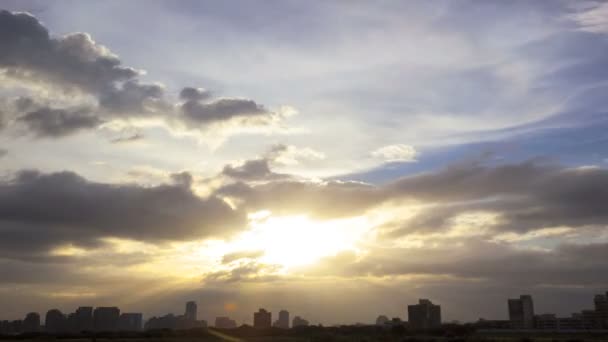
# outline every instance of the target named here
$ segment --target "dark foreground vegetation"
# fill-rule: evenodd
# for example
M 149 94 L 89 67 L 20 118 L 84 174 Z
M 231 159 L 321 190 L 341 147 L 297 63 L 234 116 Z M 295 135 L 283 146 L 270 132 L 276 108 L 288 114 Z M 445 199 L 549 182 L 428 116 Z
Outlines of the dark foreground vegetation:
M 608 341 L 608 334 L 599 332 L 561 333 L 544 333 L 482 332 L 465 325 L 447 325 L 437 330 L 423 333 L 408 330 L 405 326 L 396 326 L 389 328 L 374 326 L 342 326 L 334 327 L 312 326 L 287 329 L 272 328 L 268 329 L 257 329 L 245 325 L 234 329 L 225 329 L 205 328 L 178 331 L 166 330 L 156 330 L 141 332 L 113 332 L 97 333 L 85 332 L 78 334 L 60 334 L 56 335 L 41 333 L 33 333 L 10 336 L 0 336 L 0 341 L 41 342 L 61 340 L 67 342 L 142 342 L 146 341 L 161 342 L 240 341 L 358 341 L 440 342 L 456 342 L 465 341 L 482 342 L 486 341 L 517 342 L 531 342 L 535 341 L 550 342 Z

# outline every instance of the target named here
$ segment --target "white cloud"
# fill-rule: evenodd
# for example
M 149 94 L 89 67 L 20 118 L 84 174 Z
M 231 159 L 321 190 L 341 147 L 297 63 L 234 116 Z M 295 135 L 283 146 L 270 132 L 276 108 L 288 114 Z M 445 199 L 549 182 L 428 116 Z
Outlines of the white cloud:
M 598 33 L 608 33 L 608 3 L 595 3 L 595 6 L 591 6 L 576 14 L 571 17 L 580 27 L 581 30 L 589 32 Z
M 371 154 L 373 157 L 382 159 L 388 162 L 412 162 L 416 161 L 416 157 L 418 153 L 413 146 L 409 145 L 401 144 L 395 144 L 382 147 L 372 152 Z
M 274 163 L 281 165 L 297 165 L 304 161 L 316 161 L 325 159 L 325 154 L 311 148 L 307 147 L 302 148 L 291 145 L 278 144 L 273 146 L 267 155 Z

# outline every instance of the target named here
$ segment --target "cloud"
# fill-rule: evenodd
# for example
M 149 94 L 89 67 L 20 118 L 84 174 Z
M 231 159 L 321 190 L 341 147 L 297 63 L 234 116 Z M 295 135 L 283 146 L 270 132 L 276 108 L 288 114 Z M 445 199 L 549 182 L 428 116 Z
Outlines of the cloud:
M 409 162 L 416 161 L 417 151 L 410 145 L 397 144 L 395 145 L 390 145 L 382 147 L 372 152 L 371 154 L 373 157 L 381 159 L 388 162 Z
M 194 127 L 206 126 L 213 123 L 231 121 L 236 120 L 241 123 L 255 125 L 263 125 L 272 122 L 277 115 L 270 112 L 260 105 L 249 99 L 222 98 L 208 102 L 203 102 L 196 100 L 189 100 L 181 105 L 182 116 L 185 122 Z
M 111 143 L 116 144 L 128 143 L 133 142 L 140 141 L 144 139 L 144 135 L 140 132 L 136 132 L 126 136 L 121 136 L 110 140 Z
M 346 217 L 358 214 L 382 202 L 383 194 L 372 186 L 354 182 L 345 182 L 335 181 L 319 183 L 290 180 L 279 180 L 258 185 L 250 185 L 240 182 L 223 186 L 216 191 L 218 195 L 235 199 L 246 211 L 253 212 L 264 210 L 270 210 L 277 215 L 300 214 L 308 214 L 314 216 L 326 218 L 333 217 Z
M 99 238 L 114 237 L 146 241 L 172 241 L 213 236 L 224 236 L 243 228 L 245 221 L 244 213 L 230 208 L 226 203 L 216 197 L 199 198 L 185 183 L 147 187 L 132 185 L 115 185 L 91 182 L 71 172 L 44 174 L 34 171 L 21 171 L 13 179 L 0 182 L 0 242 L 3 250 L 26 250 L 30 253 L 48 250 L 54 246 L 70 243 L 83 246 L 99 244 Z
M 216 129 L 231 128 L 230 132 L 236 132 L 241 127 L 255 127 L 275 125 L 286 117 L 286 111 L 271 111 L 251 99 L 237 98 L 211 98 L 211 93 L 201 88 L 184 87 L 178 96 L 183 102 L 179 103 L 167 96 L 164 86 L 158 83 L 143 83 L 139 78 L 144 72 L 121 65 L 121 60 L 106 47 L 96 42 L 86 33 L 75 33 L 60 37 L 52 37 L 48 30 L 32 15 L 25 13 L 14 13 L 2 10 L 0 14 L 0 50 L 4 52 L 0 57 L 0 78 L 12 81 L 5 83 L 4 88 L 16 87 L 22 91 L 27 90 L 30 101 L 47 103 L 35 112 L 24 112 L 24 108 L 17 106 L 7 114 L 15 117 L 37 136 L 57 138 L 97 127 L 114 120 L 129 121 L 133 126 L 143 119 L 188 131 L 202 131 L 212 126 Z
M 325 259 L 317 265 L 302 268 L 303 274 L 318 275 L 339 275 L 343 277 L 358 277 L 371 276 L 378 277 L 427 275 L 434 276 L 450 276 L 510 287 L 531 288 L 541 286 L 552 286 L 565 285 L 572 286 L 583 285 L 590 286 L 604 284 L 608 281 L 607 266 L 600 261 L 608 256 L 608 244 L 604 243 L 573 244 L 564 243 L 552 250 L 524 249 L 503 243 L 491 242 L 476 238 L 465 239 L 442 241 L 435 247 L 431 244 L 416 248 L 376 248 L 361 256 L 351 252 L 345 252 Z
M 203 282 L 208 286 L 232 284 L 230 283 L 256 282 L 263 283 L 281 279 L 281 277 L 275 273 L 282 268 L 278 265 L 271 265 L 259 263 L 255 261 L 250 261 L 239 265 L 228 270 L 224 270 L 208 273 L 203 276 Z
M 96 127 L 104 121 L 91 114 L 89 109 L 84 108 L 68 109 L 54 109 L 46 107 L 25 114 L 17 118 L 17 121 L 25 124 L 29 131 L 39 137 L 53 137 L 53 138 L 66 136 L 82 130 L 91 129 Z
M 432 208 L 423 215 L 427 216 L 422 220 L 415 218 L 413 222 L 423 225 L 409 228 L 440 227 L 449 219 L 462 213 L 478 211 L 492 212 L 500 216 L 499 223 L 492 229 L 519 232 L 558 226 L 580 227 L 608 224 L 608 216 L 599 204 L 608 199 L 608 193 L 602 190 L 608 185 L 608 170 L 599 168 L 565 168 L 533 161 L 518 164 L 489 167 L 474 165 L 450 168 L 441 172 L 409 177 L 395 182 L 387 189 L 391 196 L 408 196 L 420 201 L 441 204 L 440 208 Z
M 162 102 L 164 91 L 164 87 L 159 84 L 142 84 L 135 80 L 124 82 L 120 88 L 116 88 L 103 94 L 99 99 L 99 103 L 103 108 L 108 110 L 112 113 L 123 113 L 128 115 L 132 115 L 140 113 L 153 113 L 159 110 L 165 110 L 169 111 L 169 105 Z
M 261 257 L 265 254 L 265 252 L 261 250 L 256 250 L 258 251 L 240 251 L 227 254 L 225 254 L 222 258 L 222 264 L 227 264 L 231 263 L 235 261 L 240 261 L 244 259 L 257 259 Z
M 267 181 L 294 178 L 288 174 L 274 172 L 272 169 L 279 166 L 295 165 L 303 161 L 311 161 L 324 159 L 325 155 L 310 148 L 299 148 L 293 145 L 275 144 L 260 157 L 253 159 L 230 165 L 226 165 L 220 174 L 239 181 Z
M 246 181 L 261 180 L 265 180 L 287 178 L 287 175 L 276 173 L 271 170 L 269 160 L 265 159 L 254 159 L 252 160 L 248 160 L 237 166 L 227 165 L 223 168 L 222 173 L 224 175 L 234 179 Z
M 120 60 L 105 47 L 94 42 L 87 33 L 76 33 L 58 38 L 51 37 L 47 29 L 34 17 L 26 13 L 13 13 L 2 10 L 0 14 L 0 47 L 4 53 L 0 57 L 0 66 L 6 69 L 9 76 L 31 82 L 43 82 L 69 90 L 78 90 L 102 96 L 120 89 L 116 87 L 117 82 L 130 81 L 140 73 L 134 69 L 120 65 Z
M 279 165 L 296 165 L 304 161 L 316 161 L 325 159 L 325 154 L 308 147 L 304 148 L 300 148 L 293 145 L 277 144 L 272 146 L 266 154 L 266 158 Z
M 404 234 L 408 232 L 445 230 L 449 228 L 453 219 L 461 214 L 480 212 L 497 215 L 497 223 L 489 227 L 497 232 L 504 231 L 521 232 L 558 226 L 581 227 L 608 224 L 608 216 L 601 204 L 608 200 L 608 193 L 601 189 L 608 189 L 608 170 L 600 168 L 567 168 L 537 160 L 529 160 L 521 163 L 489 166 L 476 162 L 467 162 L 450 166 L 442 170 L 404 177 L 380 186 L 351 182 L 330 181 L 326 182 L 311 182 L 295 180 L 277 180 L 261 184 L 248 184 L 241 182 L 224 185 L 217 190 L 218 195 L 235 199 L 247 211 L 269 210 L 275 213 L 304 213 L 321 217 L 341 217 L 361 214 L 383 205 L 406 208 L 410 205 L 425 205 L 428 209 L 418 211 L 417 215 L 402 222 L 398 231 Z M 266 174 L 266 164 L 260 162 L 261 166 L 256 174 Z
M 180 99 L 188 101 L 198 101 L 205 100 L 211 97 L 211 93 L 205 89 L 202 88 L 186 87 L 181 90 L 180 95 Z
M 185 172 L 175 173 L 171 174 L 170 176 L 173 181 L 176 185 L 180 185 L 186 188 L 186 189 L 190 189 L 193 183 L 193 177 L 191 173 L 184 171 Z
M 4 52 L 0 58 L 0 69 L 4 70 L 4 76 L 18 81 L 21 86 L 30 86 L 29 101 L 35 101 L 32 97 L 43 98 L 47 92 L 60 94 L 67 93 L 71 95 L 70 102 L 81 98 L 81 104 L 75 108 L 66 108 L 60 104 L 62 96 L 58 96 L 53 105 L 20 115 L 25 108 L 17 106 L 18 121 L 25 122 L 37 136 L 62 137 L 77 131 L 94 128 L 116 116 L 128 116 L 154 112 L 151 105 L 158 103 L 163 95 L 163 88 L 155 84 L 141 84 L 136 78 L 142 73 L 132 68 L 122 66 L 118 57 L 110 52 L 106 47 L 97 43 L 87 33 L 76 33 L 57 38 L 51 37 L 47 29 L 34 17 L 26 13 L 13 13 L 6 11 L 0 11 L 0 49 Z M 91 98 L 86 96 L 91 96 L 97 103 L 90 103 Z
M 291 180 L 276 180 L 254 185 L 237 182 L 226 186 L 214 196 L 202 199 L 191 193 L 192 176 L 188 173 L 173 174 L 173 184 L 148 187 L 90 182 L 72 173 L 43 174 L 35 172 L 22 172 L 0 186 L 0 257 L 14 261 L 0 263 L 0 269 L 11 271 L 23 263 L 46 262 L 57 266 L 57 284 L 64 279 L 80 283 L 92 278 L 87 274 L 73 274 L 68 271 L 75 259 L 48 256 L 52 248 L 68 244 L 81 247 L 88 251 L 101 251 L 107 248 L 104 238 L 109 236 L 158 243 L 225 235 L 245 219 L 241 213 L 267 208 L 277 215 L 292 213 L 303 214 L 310 212 L 319 217 L 352 216 L 389 203 L 405 214 L 410 203 L 424 204 L 429 210 L 413 213 L 418 223 L 407 223 L 421 228 L 390 237 L 393 242 L 403 237 L 407 240 L 424 239 L 422 246 L 401 246 L 382 239 L 365 246 L 362 253 L 350 251 L 326 258 L 317 264 L 290 270 L 288 274 L 282 274 L 282 267 L 260 263 L 263 250 L 242 250 L 224 255 L 219 266 L 201 275 L 206 286 L 224 287 L 228 284 L 255 283 L 257 287 L 281 284 L 294 288 L 306 284 L 318 286 L 324 282 L 353 281 L 380 284 L 385 280 L 407 283 L 410 289 L 422 288 L 439 292 L 449 286 L 476 291 L 490 287 L 504 296 L 521 289 L 578 286 L 601 286 L 607 282 L 605 261 L 607 248 L 605 241 L 572 243 L 560 239 L 558 247 L 549 249 L 515 245 L 511 241 L 491 239 L 504 229 L 521 232 L 518 227 L 504 226 L 494 233 L 469 236 L 445 234 L 455 224 L 454 217 L 477 210 L 499 212 L 505 221 L 517 226 L 521 208 L 542 208 L 550 216 L 539 221 L 535 219 L 530 227 L 541 227 L 553 215 L 556 222 L 578 224 L 601 224 L 606 216 L 589 201 L 603 201 L 607 170 L 598 168 L 567 168 L 537 161 L 507 165 L 483 165 L 477 162 L 460 163 L 438 171 L 402 178 L 382 186 L 350 182 L 306 182 Z M 4 281 L 30 284 L 41 283 L 41 278 L 19 272 Z M 240 199 L 235 211 L 216 198 L 220 196 L 233 196 Z M 146 255 L 124 256 L 135 265 L 146 262 Z M 98 256 L 108 263 L 120 262 L 120 255 Z M 368 290 L 373 297 L 387 292 L 376 287 Z M 550 208 L 567 208 L 563 216 L 556 216 Z M 591 235 L 588 231 L 581 231 L 586 241 Z M 84 258 L 81 263 L 94 263 Z M 105 278 L 110 283 L 117 280 Z
M 594 33 L 608 33 L 608 4 L 604 2 L 587 2 L 588 7 L 569 15 L 568 17 L 576 22 L 581 30 Z

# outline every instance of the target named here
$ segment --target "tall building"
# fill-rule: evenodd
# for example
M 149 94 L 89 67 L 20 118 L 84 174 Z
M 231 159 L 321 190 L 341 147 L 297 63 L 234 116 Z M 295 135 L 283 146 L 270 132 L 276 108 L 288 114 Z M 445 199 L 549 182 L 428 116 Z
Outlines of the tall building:
M 119 320 L 120 312 L 119 308 L 115 307 L 97 307 L 93 313 L 93 323 L 95 331 L 114 331 L 118 330 L 118 324 Z
M 598 324 L 601 328 L 608 329 L 608 291 L 603 296 L 602 294 L 594 296 L 594 304 L 597 315 L 599 321 Z
M 292 327 L 308 326 L 309 324 L 309 322 L 299 316 L 295 316 L 292 322 Z
M 225 329 L 232 329 L 237 327 L 236 321 L 231 319 L 228 317 L 216 317 L 215 322 L 215 326 L 216 328 Z
M 274 322 L 274 326 L 280 328 L 285 329 L 289 329 L 289 312 L 285 310 L 280 310 L 278 320 Z
M 534 329 L 534 310 L 532 298 L 530 295 L 521 295 L 519 299 L 508 299 L 509 320 L 513 329 Z
M 61 333 L 67 331 L 67 320 L 66 316 L 57 309 L 51 309 L 46 313 L 45 320 L 45 328 L 47 332 L 52 333 Z
M 66 318 L 66 332 L 75 333 L 80 333 L 84 330 L 79 330 L 77 324 L 77 320 L 76 313 L 69 313 Z M 90 329 L 86 331 L 90 331 L 93 329 Z
M 87 306 L 80 306 L 76 311 L 72 317 L 69 317 L 71 329 L 76 332 L 89 331 L 93 331 L 94 326 L 93 317 L 93 307 Z
M 260 308 L 257 313 L 256 311 L 254 314 L 254 328 L 270 328 L 271 326 L 272 321 L 271 316 L 271 312 L 269 312 L 262 308 Z
M 39 314 L 35 312 L 30 312 L 32 313 L 28 313 L 23 321 L 23 325 L 22 326 L 23 332 L 36 332 L 40 331 L 41 326 L 40 323 L 40 316 Z
M 413 305 L 408 305 L 408 319 L 410 327 L 415 330 L 426 330 L 439 328 L 441 325 L 441 309 L 439 305 L 434 305 L 429 299 L 420 299 L 419 304 Z
M 192 321 L 196 321 L 197 319 L 197 305 L 195 301 L 190 301 L 186 303 L 185 318 L 188 320 Z
M 118 323 L 118 327 L 120 331 L 141 331 L 143 326 L 143 317 L 142 313 L 122 313 L 119 317 Z

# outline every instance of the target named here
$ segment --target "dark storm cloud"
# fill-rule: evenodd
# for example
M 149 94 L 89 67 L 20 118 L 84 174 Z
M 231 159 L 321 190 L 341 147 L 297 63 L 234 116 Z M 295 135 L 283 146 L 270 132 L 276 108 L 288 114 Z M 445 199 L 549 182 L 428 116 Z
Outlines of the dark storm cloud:
M 0 183 L 0 240 L 3 245 L 21 246 L 22 250 L 33 249 L 44 250 L 61 244 L 70 243 L 84 246 L 99 243 L 97 239 L 105 237 L 117 237 L 148 241 L 178 240 L 228 234 L 241 228 L 244 221 L 244 214 L 231 208 L 221 200 L 215 197 L 201 198 L 195 195 L 190 188 L 181 185 L 162 185 L 151 187 L 143 187 L 135 185 L 115 185 L 91 182 L 71 172 L 44 174 L 33 171 L 22 171 L 14 179 Z

